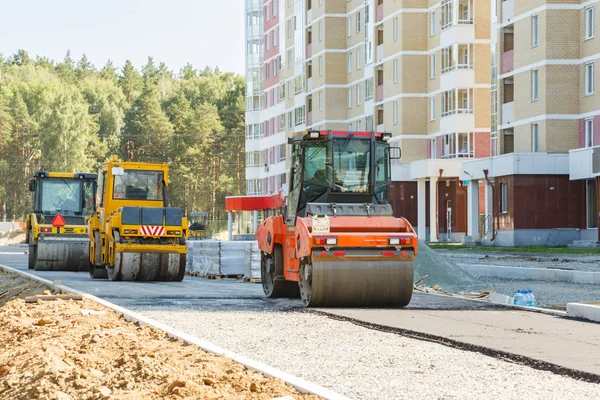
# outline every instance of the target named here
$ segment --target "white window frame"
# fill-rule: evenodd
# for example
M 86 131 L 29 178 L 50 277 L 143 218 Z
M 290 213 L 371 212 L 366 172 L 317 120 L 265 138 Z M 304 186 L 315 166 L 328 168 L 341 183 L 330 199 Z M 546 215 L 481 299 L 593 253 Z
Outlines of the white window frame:
M 539 123 L 536 122 L 531 124 L 531 134 L 532 152 L 539 152 Z
M 361 57 L 360 50 L 361 52 L 361 48 L 359 45 L 356 50 L 356 68 L 357 70 L 361 68 Z
M 352 108 L 352 98 L 353 90 L 352 88 L 348 88 L 348 107 L 349 109 Z
M 501 213 L 504 214 L 508 213 L 507 203 L 508 199 L 507 190 L 507 185 L 506 183 L 502 183 L 500 184 L 501 190 Z
M 394 17 L 393 22 L 393 40 L 395 43 L 398 39 L 398 17 Z
M 430 79 L 435 79 L 436 75 L 436 54 L 432 54 L 430 57 Z
M 348 16 L 347 21 L 347 36 L 350 37 L 352 36 L 352 29 L 353 25 L 352 24 L 352 16 Z
M 594 120 L 593 118 L 589 118 L 584 120 L 584 147 L 593 147 L 594 143 L 593 144 L 594 132 Z
M 359 105 L 361 104 L 362 99 L 361 92 L 361 88 L 362 82 L 356 85 L 356 104 Z
M 360 33 L 361 29 L 361 15 L 360 11 L 358 11 L 356 17 L 356 32 L 357 34 Z
M 430 36 L 434 36 L 436 33 L 437 28 L 436 13 L 435 11 L 434 11 L 430 13 Z
M 265 6 L 265 9 L 266 21 L 270 21 L 270 5 L 266 5 L 268 6 Z
M 321 54 L 319 57 L 319 76 L 323 76 L 323 57 Z
M 430 140 L 430 157 L 431 159 L 435 159 L 437 157 L 436 140 L 435 138 Z
M 272 9 L 273 7 L 272 13 L 273 17 L 277 16 L 278 11 L 277 10 L 278 6 L 277 8 L 277 1 L 275 0 L 273 0 L 272 5 Z
M 286 27 L 287 38 L 291 38 L 291 18 L 287 20 Z
M 264 36 L 266 36 L 265 41 L 265 43 L 266 51 L 270 50 L 270 33 L 269 33 Z
M 323 111 L 323 90 L 319 91 L 319 96 L 318 94 L 319 102 L 319 111 Z
M 352 71 L 353 64 L 352 57 L 352 52 L 348 52 L 347 55 L 347 73 L 351 73 Z
M 531 78 L 531 101 L 537 101 L 539 98 L 539 70 L 537 69 L 532 69 L 530 74 Z
M 396 100 L 394 101 L 393 102 L 393 124 L 396 125 L 398 124 L 398 101 Z
M 532 47 L 534 47 L 538 46 L 539 42 L 539 18 L 538 14 L 535 14 L 531 16 L 531 43 Z
M 292 50 L 288 50 L 287 53 L 287 68 L 290 69 L 291 69 L 292 65 Z
M 322 42 L 323 38 L 323 21 L 321 20 L 318 25 L 318 38 L 319 42 Z
M 399 78 L 398 63 L 398 59 L 394 59 L 393 62 L 393 75 L 394 83 L 397 83 Z
M 273 32 L 273 38 L 272 42 L 273 44 L 273 48 L 277 46 L 278 44 L 278 36 L 276 31 L 275 29 L 271 32 Z
M 590 6 L 585 9 L 585 40 L 590 39 L 594 37 L 595 35 L 595 8 L 594 6 Z
M 430 121 L 435 121 L 436 119 L 436 98 L 435 96 L 430 98 Z
M 594 79 L 595 71 L 594 62 L 589 62 L 584 65 L 585 70 L 584 73 L 584 86 L 585 94 L 586 96 L 593 95 L 595 90 Z

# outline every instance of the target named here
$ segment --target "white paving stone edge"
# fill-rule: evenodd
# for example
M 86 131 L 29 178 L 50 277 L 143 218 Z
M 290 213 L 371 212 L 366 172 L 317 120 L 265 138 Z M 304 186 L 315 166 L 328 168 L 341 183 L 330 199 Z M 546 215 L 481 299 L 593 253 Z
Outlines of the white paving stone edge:
M 491 265 L 469 264 L 457 264 L 457 266 L 469 273 L 480 276 L 517 279 L 526 279 L 546 281 L 556 281 L 591 284 L 596 284 L 600 285 L 600 272 L 595 272 L 557 269 L 518 267 L 501 266 Z
M 51 281 L 26 272 L 22 271 L 0 264 L 0 268 L 18 274 L 45 284 L 54 289 L 81 295 L 89 299 L 105 306 L 123 315 L 127 321 L 152 326 L 166 332 L 169 337 L 180 339 L 187 343 L 195 345 L 206 351 L 211 353 L 225 356 L 245 366 L 250 369 L 261 373 L 268 378 L 272 377 L 282 379 L 289 385 L 296 388 L 299 392 L 317 395 L 327 399 L 336 400 L 349 400 L 351 399 L 333 391 L 280 370 L 276 368 L 222 348 L 214 344 L 180 331 L 147 317 L 97 297 L 85 292 L 62 285 L 62 281 Z

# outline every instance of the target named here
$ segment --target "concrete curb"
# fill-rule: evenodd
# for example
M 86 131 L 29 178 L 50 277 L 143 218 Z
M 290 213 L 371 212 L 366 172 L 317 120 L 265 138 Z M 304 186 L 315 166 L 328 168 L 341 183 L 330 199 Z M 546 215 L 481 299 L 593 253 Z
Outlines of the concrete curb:
M 169 337 L 180 339 L 187 343 L 195 345 L 210 353 L 221 355 L 231 359 L 245 366 L 250 369 L 261 373 L 268 378 L 272 377 L 282 379 L 289 385 L 296 388 L 299 392 L 317 395 L 327 399 L 336 400 L 349 400 L 351 399 L 333 391 L 260 362 L 222 348 L 216 345 L 180 331 L 147 317 L 87 293 L 62 285 L 62 281 L 51 281 L 26 272 L 22 271 L 0 264 L 0 268 L 5 270 L 43 283 L 54 289 L 81 295 L 89 299 L 105 306 L 122 315 L 128 321 L 151 326 L 166 332 Z
M 596 322 L 600 322 L 600 306 L 596 305 L 577 303 L 567 303 L 566 307 L 567 309 L 567 316 L 574 318 L 580 318 Z
M 592 284 L 600 285 L 600 272 L 591 272 L 585 271 L 567 270 L 540 268 L 515 267 L 501 266 L 471 264 L 457 264 L 457 266 L 471 274 L 482 276 L 515 279 L 525 279 L 547 281 L 556 281 L 577 283 Z

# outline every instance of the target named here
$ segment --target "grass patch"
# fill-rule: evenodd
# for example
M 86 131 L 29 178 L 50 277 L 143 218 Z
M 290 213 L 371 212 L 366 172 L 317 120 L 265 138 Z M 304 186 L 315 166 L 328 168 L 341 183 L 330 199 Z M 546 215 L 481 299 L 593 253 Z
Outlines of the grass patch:
M 429 243 L 429 247 L 435 250 L 438 249 L 460 251 L 490 252 L 519 253 L 557 254 L 600 254 L 600 248 L 569 248 L 566 246 L 559 246 L 555 247 L 543 246 L 508 247 L 476 246 L 451 245 L 443 244 Z

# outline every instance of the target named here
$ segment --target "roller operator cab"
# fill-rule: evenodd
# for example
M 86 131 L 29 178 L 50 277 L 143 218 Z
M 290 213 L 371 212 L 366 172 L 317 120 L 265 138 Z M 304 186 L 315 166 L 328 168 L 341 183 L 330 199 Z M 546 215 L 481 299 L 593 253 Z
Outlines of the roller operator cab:
M 186 241 L 188 224 L 180 208 L 169 207 L 167 190 L 168 178 L 168 166 L 164 164 L 153 164 L 133 162 L 122 162 L 113 156 L 112 161 L 103 164 L 99 173 L 96 211 L 90 220 L 89 232 L 90 242 L 89 272 L 92 278 L 107 278 L 115 280 L 168 281 L 182 281 L 185 272 L 187 248 Z
M 65 173 L 41 171 L 37 171 L 29 183 L 29 189 L 33 194 L 33 211 L 26 216 L 26 241 L 29 246 L 28 268 L 37 270 L 74 271 L 87 270 L 88 249 L 89 243 L 86 218 L 93 213 L 93 200 L 96 187 L 97 174 L 84 173 Z
M 390 158 L 399 158 L 399 148 L 391 149 L 388 143 L 390 133 L 359 132 L 308 131 L 296 134 L 290 139 L 292 162 L 290 185 L 285 208 L 281 215 L 270 217 L 260 224 L 256 234 L 261 252 L 261 275 L 264 293 L 269 297 L 301 297 L 306 306 L 406 306 L 411 300 L 414 278 L 414 259 L 417 253 L 417 235 L 407 219 L 394 217 L 392 207 L 387 201 L 387 193 L 390 182 Z

